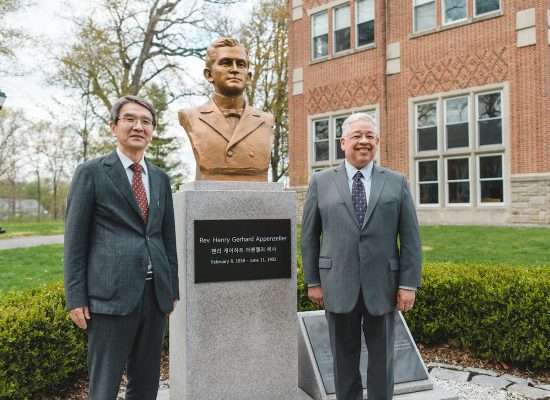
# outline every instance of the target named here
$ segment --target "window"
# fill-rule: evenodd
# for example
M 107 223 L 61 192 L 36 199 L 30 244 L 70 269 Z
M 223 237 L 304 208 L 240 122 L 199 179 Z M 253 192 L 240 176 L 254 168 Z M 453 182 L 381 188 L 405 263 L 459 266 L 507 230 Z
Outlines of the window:
M 324 116 L 313 119 L 311 123 L 311 139 L 312 147 L 311 151 L 312 161 L 312 170 L 321 169 L 324 167 L 341 163 L 345 158 L 344 152 L 340 148 L 340 139 L 342 136 L 342 126 L 345 119 L 352 113 L 350 112 L 344 114 L 345 110 L 334 115 Z M 358 110 L 361 112 L 365 112 L 375 117 L 375 110 L 372 109 L 368 110 Z
M 453 158 L 451 159 L 447 159 L 447 195 L 448 193 L 447 201 L 449 204 L 456 203 L 470 203 L 470 185 L 469 162 L 469 158 Z
M 445 115 L 446 143 L 448 149 L 464 147 L 469 147 L 468 107 L 468 97 L 458 97 L 460 98 L 446 99 L 445 102 Z
M 312 16 L 312 33 L 313 59 L 323 57 L 328 55 L 328 14 L 325 10 L 325 12 L 319 13 Z
M 443 7 L 444 15 L 444 23 L 447 24 L 463 20 L 465 20 L 467 16 L 467 9 L 466 0 L 443 0 L 444 3 Z
M 334 53 L 338 53 L 350 49 L 351 45 L 350 32 L 350 8 L 349 4 L 334 8 Z
M 419 181 L 418 202 L 421 204 L 439 204 L 438 165 L 438 159 L 434 160 L 428 160 L 418 161 L 418 183 Z
M 375 9 L 375 5 L 374 0 L 358 0 L 356 3 L 356 16 L 357 21 L 356 30 L 356 35 L 357 47 L 359 47 L 374 43 L 374 31 Z
M 414 31 L 417 32 L 430 29 L 436 27 L 436 4 L 435 0 L 413 0 L 414 8 L 413 12 L 414 14 Z
M 417 119 L 416 117 L 417 125 L 417 147 L 419 152 L 433 150 L 437 150 L 437 106 L 435 102 L 431 102 L 429 103 L 417 105 Z
M 481 94 L 477 96 L 478 112 L 478 119 L 479 141 L 479 146 L 487 145 L 502 144 L 502 129 L 501 106 L 501 94 L 499 93 Z
M 474 0 L 474 4 L 475 16 L 479 16 L 480 15 L 489 13 L 500 10 L 500 0 Z
M 445 95 L 413 104 L 415 145 L 411 150 L 416 167 L 416 201 L 419 206 L 435 206 L 458 207 L 462 205 L 474 205 L 481 206 L 505 204 L 505 182 L 503 176 L 506 164 L 502 114 L 503 90 L 495 90 L 493 84 L 493 89 L 487 90 L 486 88 L 449 97 Z
M 502 203 L 504 199 L 503 190 L 502 155 L 479 156 L 478 160 L 479 172 L 479 183 L 480 203 Z

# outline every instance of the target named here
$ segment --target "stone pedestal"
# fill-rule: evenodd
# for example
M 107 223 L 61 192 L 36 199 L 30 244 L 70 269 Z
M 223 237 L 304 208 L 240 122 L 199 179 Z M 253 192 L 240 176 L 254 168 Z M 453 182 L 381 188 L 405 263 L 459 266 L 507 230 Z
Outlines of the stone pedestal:
M 174 195 L 179 266 L 180 292 L 181 301 L 170 319 L 170 399 L 175 400 L 205 400 L 220 399 L 247 400 L 294 399 L 297 395 L 297 385 L 296 246 L 295 193 L 285 191 L 282 184 L 272 183 L 197 181 L 185 185 L 182 191 Z M 289 278 L 260 279 L 254 274 L 246 280 L 211 282 L 196 283 L 195 267 L 196 247 L 202 246 L 203 239 L 196 237 L 195 228 L 200 226 L 200 221 L 210 221 L 210 226 L 218 220 L 225 233 L 211 238 L 220 245 L 208 249 L 215 258 L 218 251 L 222 254 L 228 248 L 225 256 L 206 263 L 216 268 L 237 268 L 236 263 L 256 260 L 260 274 L 271 258 L 269 251 L 275 251 L 275 243 L 269 242 L 252 250 L 250 243 L 242 242 L 240 233 L 234 243 L 227 232 L 228 220 L 238 221 L 242 229 L 248 220 L 270 220 L 289 220 L 290 245 Z M 224 248 L 224 237 L 232 240 Z M 270 222 L 266 221 L 264 226 L 269 230 Z M 235 256 L 227 255 L 230 251 L 235 251 Z

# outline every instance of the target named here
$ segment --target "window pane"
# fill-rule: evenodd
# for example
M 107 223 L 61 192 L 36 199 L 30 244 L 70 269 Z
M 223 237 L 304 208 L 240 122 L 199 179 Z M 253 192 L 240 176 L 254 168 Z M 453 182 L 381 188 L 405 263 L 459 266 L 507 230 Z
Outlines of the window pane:
M 357 25 L 357 36 L 358 34 L 357 43 L 358 47 L 369 44 L 374 42 L 374 20 L 370 21 L 364 22 Z
M 483 181 L 480 183 L 481 187 L 481 203 L 496 202 L 503 202 L 503 180 L 497 180 L 495 181 Z
M 328 33 L 328 14 L 329 13 L 325 12 L 323 13 L 317 14 L 313 16 L 313 37 L 319 36 Z
M 491 93 L 493 94 L 479 95 L 478 98 L 478 109 L 479 119 L 497 118 L 501 117 L 501 97 L 500 93 Z
M 435 27 L 435 0 L 434 2 L 428 3 L 415 7 L 414 13 L 415 17 L 415 30 L 420 31 L 428 29 Z
M 452 148 L 468 147 L 469 145 L 468 127 L 468 123 L 461 123 L 459 124 L 448 125 L 446 128 L 447 136 L 447 148 L 451 149 Z
M 418 134 L 418 151 L 422 151 L 437 150 L 437 127 L 432 127 L 428 128 L 420 128 L 417 130 Z
M 315 128 L 314 127 L 315 133 L 315 141 L 326 140 L 327 140 L 329 135 L 328 130 L 328 120 L 324 120 L 320 121 L 316 121 L 314 124 Z
M 420 184 L 419 187 L 419 198 L 420 204 L 436 204 L 439 202 L 438 195 L 439 197 L 438 190 L 438 183 L 430 183 L 428 184 Z
M 328 34 L 322 36 L 320 36 L 313 39 L 313 49 L 314 53 L 313 58 L 316 58 L 326 56 L 328 53 Z
M 346 50 L 350 49 L 350 28 L 346 28 L 339 30 L 335 31 L 334 39 L 335 41 L 334 45 L 335 49 L 334 48 L 335 53 Z
M 375 5 L 374 0 L 360 0 L 356 2 L 357 6 L 357 23 L 362 23 L 368 21 L 375 20 Z
M 475 0 L 475 8 L 476 6 L 475 14 L 477 15 L 486 13 L 498 10 L 500 9 L 500 0 Z
M 315 161 L 328 161 L 329 159 L 329 144 L 328 139 L 327 141 L 317 142 L 315 144 Z
M 419 162 L 419 182 L 433 181 L 438 181 L 437 170 L 437 160 L 431 160 L 429 161 L 425 161 Z
M 470 199 L 469 186 L 469 182 L 458 182 L 454 183 L 449 183 L 448 185 L 449 203 L 469 203 Z
M 499 154 L 498 156 L 488 156 L 479 158 L 480 177 L 481 179 L 488 178 L 502 178 L 502 158 Z
M 340 142 L 339 138 L 340 139 L 342 135 L 342 125 L 347 116 L 343 116 L 345 117 L 341 117 L 335 118 L 335 158 L 338 159 L 342 159 L 346 158 L 344 153 L 341 149 Z
M 345 6 L 336 8 L 334 11 L 334 22 L 335 26 L 334 27 L 335 30 L 339 30 L 350 26 L 350 9 L 349 4 Z
M 446 109 L 446 122 L 449 123 L 468 122 L 468 97 L 459 97 L 461 98 L 448 99 L 445 101 Z
M 417 115 L 418 121 L 417 126 L 420 127 L 433 126 L 437 125 L 437 107 L 435 102 L 431 103 L 423 104 L 417 106 Z
M 469 158 L 463 158 L 461 159 L 451 159 L 447 160 L 447 178 L 449 181 L 456 180 L 469 179 Z
M 495 119 L 491 120 L 479 121 L 478 125 L 479 129 L 479 145 L 482 146 L 483 145 L 500 144 L 502 143 L 502 123 L 501 119 Z
M 445 24 L 453 21 L 460 20 L 466 18 L 466 0 L 445 0 Z

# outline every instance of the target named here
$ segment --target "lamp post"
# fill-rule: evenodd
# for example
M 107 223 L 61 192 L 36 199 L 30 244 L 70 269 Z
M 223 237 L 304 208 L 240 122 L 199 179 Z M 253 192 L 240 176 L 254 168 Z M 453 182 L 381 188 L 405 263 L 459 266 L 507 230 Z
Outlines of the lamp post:
M 0 90 L 0 110 L 1 110 L 5 100 L 6 100 L 7 97 L 5 93 Z

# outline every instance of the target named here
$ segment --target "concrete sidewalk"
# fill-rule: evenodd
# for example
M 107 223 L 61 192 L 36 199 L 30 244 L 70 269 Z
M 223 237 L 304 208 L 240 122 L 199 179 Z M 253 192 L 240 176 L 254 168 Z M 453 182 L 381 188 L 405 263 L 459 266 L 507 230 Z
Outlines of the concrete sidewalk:
M 4 250 L 16 248 L 34 247 L 37 246 L 53 244 L 63 244 L 64 240 L 64 234 L 58 235 L 34 236 L 22 237 L 18 237 L 6 239 L 1 239 L 0 235 L 0 250 Z

